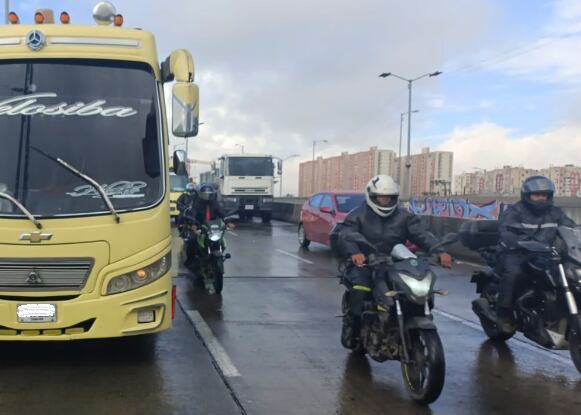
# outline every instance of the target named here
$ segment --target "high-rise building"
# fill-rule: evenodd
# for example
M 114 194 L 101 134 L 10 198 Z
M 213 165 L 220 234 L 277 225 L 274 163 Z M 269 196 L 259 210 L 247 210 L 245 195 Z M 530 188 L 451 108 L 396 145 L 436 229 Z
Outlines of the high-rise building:
M 573 165 L 567 165 L 560 167 L 556 167 L 552 166 L 547 169 L 541 170 L 541 174 L 550 178 L 555 183 L 557 196 L 573 197 L 577 197 L 581 196 L 581 168 Z
M 420 154 L 411 155 L 411 196 L 430 195 L 439 195 L 443 196 L 451 193 L 453 173 L 453 152 L 448 152 L 438 151 L 430 152 L 429 148 L 423 148 Z M 396 181 L 402 184 L 406 173 L 406 157 L 403 155 L 401 159 L 397 158 L 394 164 L 399 167 L 394 169 Z
M 473 195 L 478 194 L 501 195 L 519 195 L 522 184 L 529 176 L 542 175 L 547 177 L 554 181 L 556 186 L 556 196 L 581 196 L 581 167 L 577 167 L 572 165 L 565 165 L 567 166 L 557 167 L 552 166 L 546 169 L 538 170 L 526 168 L 521 166 L 517 167 L 506 166 L 488 171 L 481 171 L 469 173 L 464 173 L 455 177 L 454 184 L 454 193 L 458 195 Z
M 368 151 L 351 154 L 345 152 L 340 155 L 327 158 L 318 157 L 315 161 L 302 162 L 299 167 L 299 195 L 305 197 L 317 192 L 324 191 L 353 190 L 362 191 L 370 178 L 378 174 L 384 174 L 393 175 L 395 168 L 395 153 L 390 150 L 382 150 L 372 146 Z

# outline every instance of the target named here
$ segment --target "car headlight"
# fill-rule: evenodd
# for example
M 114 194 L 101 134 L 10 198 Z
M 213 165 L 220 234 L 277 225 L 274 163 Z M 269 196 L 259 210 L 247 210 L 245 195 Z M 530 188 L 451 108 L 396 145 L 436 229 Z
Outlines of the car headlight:
M 267 197 L 269 198 L 263 198 L 263 203 L 269 203 L 273 202 L 273 198 Z
M 149 265 L 129 273 L 127 273 L 113 278 L 109 281 L 107 288 L 107 295 L 129 291 L 146 285 L 158 279 L 167 273 L 171 267 L 171 252 Z
M 237 198 L 235 197 L 225 197 L 223 198 L 224 202 L 231 202 L 235 203 L 237 202 Z
M 403 273 L 398 273 L 398 275 L 401 279 L 410 289 L 413 295 L 417 297 L 425 297 L 429 293 L 432 282 L 432 273 L 430 273 L 422 280 L 417 280 L 414 278 Z

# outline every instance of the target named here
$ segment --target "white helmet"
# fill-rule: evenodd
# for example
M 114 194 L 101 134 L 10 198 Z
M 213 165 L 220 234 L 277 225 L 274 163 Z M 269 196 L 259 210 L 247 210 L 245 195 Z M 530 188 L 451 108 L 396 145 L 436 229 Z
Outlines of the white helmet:
M 369 181 L 366 187 L 366 203 L 376 214 L 382 217 L 388 217 L 396 210 L 399 196 L 399 186 L 393 179 L 393 178 L 387 175 L 377 175 Z M 392 200 L 389 206 L 382 206 L 378 204 L 376 198 L 378 196 L 392 196 Z

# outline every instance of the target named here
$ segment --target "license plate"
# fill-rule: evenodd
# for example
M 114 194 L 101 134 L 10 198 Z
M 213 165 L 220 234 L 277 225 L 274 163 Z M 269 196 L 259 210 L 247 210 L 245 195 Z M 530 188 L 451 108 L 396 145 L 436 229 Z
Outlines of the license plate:
M 41 323 L 56 322 L 56 306 L 52 304 L 21 304 L 17 306 L 17 318 L 19 323 Z
M 252 210 L 254 209 L 254 205 L 245 205 L 245 210 Z

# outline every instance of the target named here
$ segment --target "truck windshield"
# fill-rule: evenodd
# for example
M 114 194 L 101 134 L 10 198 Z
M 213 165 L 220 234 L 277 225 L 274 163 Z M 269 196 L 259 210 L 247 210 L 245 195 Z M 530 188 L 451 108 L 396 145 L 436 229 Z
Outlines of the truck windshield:
M 228 174 L 231 176 L 273 176 L 274 166 L 273 168 L 272 158 L 268 157 L 230 157 L 228 165 Z
M 184 192 L 188 183 L 188 177 L 184 175 L 179 175 L 171 174 L 170 177 L 170 188 L 171 192 Z
M 8 193 L 19 201 L 36 217 L 43 217 L 110 213 L 109 209 L 96 189 L 74 173 L 54 162 L 61 158 L 103 186 L 117 212 L 146 208 L 157 204 L 163 196 L 162 151 L 159 123 L 159 104 L 157 86 L 151 67 L 142 63 L 100 60 L 63 59 L 47 60 L 0 60 L 0 192 Z M 23 216 L 22 212 L 9 203 L 0 203 L 0 216 Z

